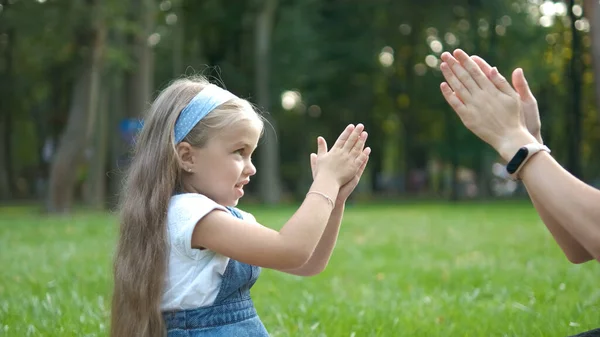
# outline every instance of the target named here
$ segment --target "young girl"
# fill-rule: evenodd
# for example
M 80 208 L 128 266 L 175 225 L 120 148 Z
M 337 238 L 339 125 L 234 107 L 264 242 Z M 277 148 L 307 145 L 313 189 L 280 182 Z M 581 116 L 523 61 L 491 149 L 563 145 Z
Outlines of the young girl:
M 370 149 L 364 147 L 367 136 L 362 125 L 348 125 L 328 152 L 324 138 L 318 137 L 318 154 L 310 154 L 314 180 L 301 206 L 278 232 L 258 223 L 252 215 L 235 208 L 252 176 L 256 173 L 251 158 L 263 130 L 263 121 L 248 102 L 200 78 L 177 80 L 165 89 L 152 104 L 137 141 L 122 199 L 120 237 L 115 258 L 111 336 L 216 336 L 269 336 L 256 313 L 249 291 L 257 279 L 262 266 L 298 275 L 315 275 L 325 268 L 335 244 L 346 200 L 356 186 L 368 160 Z

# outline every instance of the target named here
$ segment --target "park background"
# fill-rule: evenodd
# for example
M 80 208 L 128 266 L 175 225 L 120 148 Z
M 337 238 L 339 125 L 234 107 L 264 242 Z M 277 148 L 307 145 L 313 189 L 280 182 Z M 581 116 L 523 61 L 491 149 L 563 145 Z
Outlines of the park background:
M 323 135 L 331 144 L 347 123 L 365 123 L 373 151 L 365 176 L 349 202 L 338 245 L 327 270 L 316 277 L 301 278 L 265 270 L 253 291 L 259 313 L 273 336 L 565 336 L 600 326 L 600 269 L 593 263 L 573 265 L 564 257 L 535 212 L 521 183 L 508 180 L 497 154 L 465 128 L 440 94 L 440 53 L 458 48 L 482 57 L 508 78 L 515 67 L 522 67 L 540 107 L 543 139 L 562 166 L 589 184 L 600 187 L 600 99 L 600 6 L 597 1 L 483 0 L 434 1 L 384 0 L 0 0 L 0 336 L 102 336 L 107 334 L 111 291 L 111 265 L 118 225 L 115 212 L 121 181 L 143 113 L 157 93 L 176 77 L 202 74 L 255 104 L 270 122 L 254 158 L 258 171 L 240 205 L 267 225 L 278 229 L 302 199 L 311 181 L 309 154 L 316 151 L 316 136 Z

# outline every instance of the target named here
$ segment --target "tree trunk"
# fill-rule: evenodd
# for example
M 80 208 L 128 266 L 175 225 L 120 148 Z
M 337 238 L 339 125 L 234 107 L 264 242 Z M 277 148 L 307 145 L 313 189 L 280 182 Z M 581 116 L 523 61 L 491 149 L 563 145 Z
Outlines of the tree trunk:
M 261 8 L 256 19 L 255 43 L 255 73 L 257 96 L 257 102 L 265 111 L 270 112 L 270 94 L 269 90 L 270 82 L 270 60 L 271 38 L 274 18 L 278 2 L 277 0 L 263 0 Z M 276 139 L 276 124 L 274 119 L 268 113 L 266 117 L 269 123 L 265 126 L 265 141 L 260 154 L 260 194 L 263 201 L 268 204 L 275 204 L 279 201 L 281 193 L 281 185 L 279 173 L 279 151 Z
M 89 189 L 89 195 L 88 204 L 94 209 L 101 210 L 105 208 L 106 188 L 106 169 L 108 146 L 108 124 L 109 120 L 108 115 L 108 92 L 111 88 L 105 84 L 99 93 L 100 100 L 94 105 L 89 108 L 98 109 L 96 120 L 96 126 L 94 132 L 93 156 L 90 162 L 90 168 L 87 182 Z M 108 84 L 106 80 L 101 82 Z
M 96 106 L 99 81 L 99 74 L 104 48 L 106 30 L 101 18 L 97 18 L 90 32 L 90 51 L 84 55 L 81 70 L 74 84 L 68 120 L 50 169 L 49 190 L 47 206 L 47 210 L 52 213 L 64 213 L 69 212 L 72 206 L 75 186 L 79 168 L 83 158 L 83 153 L 89 143 L 89 139 L 92 124 L 95 119 L 95 109 L 91 108 Z M 88 2 L 92 13 L 97 12 L 100 4 L 95 0 Z
M 416 113 L 417 105 L 415 101 L 416 91 L 414 88 L 418 81 L 417 76 L 415 76 L 414 65 L 418 63 L 417 57 L 415 48 L 411 48 L 404 64 L 406 70 L 406 74 L 403 80 L 395 79 L 401 83 L 397 86 L 403 89 L 399 90 L 407 95 L 409 99 L 408 104 L 398 105 L 398 109 L 401 122 L 402 134 L 400 147 L 402 152 L 400 157 L 402 162 L 401 169 L 404 173 L 404 193 L 409 194 L 418 192 L 418 186 L 414 186 L 412 176 L 414 171 L 421 168 L 415 161 L 414 155 L 417 151 L 418 146 L 413 143 L 416 142 L 415 129 L 417 127 L 417 121 L 414 115 Z M 422 16 L 420 11 L 416 11 L 411 20 L 410 25 L 412 28 L 409 39 L 409 44 L 413 46 L 418 44 L 419 42 L 422 25 Z M 400 92 L 396 91 L 396 97 Z
M 3 113 L 0 117 L 0 133 L 2 136 L 0 148 L 0 200 L 12 198 L 15 191 L 14 180 L 14 173 L 12 163 L 12 129 L 13 99 L 14 95 L 12 92 L 14 86 L 13 65 L 12 67 L 13 55 L 12 48 L 14 44 L 15 30 L 11 27 L 7 27 L 6 30 L 7 43 L 5 45 L 5 49 L 2 56 L 5 60 L 6 69 L 2 77 L 2 85 L 3 97 L 0 99 Z M 1 2 L 8 7 L 7 1 Z
M 141 118 L 152 99 L 154 64 L 154 54 L 153 47 L 148 45 L 148 39 L 154 30 L 154 18 L 156 11 L 155 3 L 151 0 L 134 0 L 129 8 L 133 24 L 141 27 L 140 33 L 131 35 L 126 38 L 125 47 L 131 51 L 133 68 L 125 72 L 123 87 L 125 95 L 116 99 L 117 107 L 113 111 L 111 124 L 114 129 L 125 119 L 137 119 Z M 119 195 L 123 179 L 128 166 L 130 149 L 132 144 L 127 143 L 120 137 L 113 138 L 112 147 L 110 185 L 110 195 Z M 119 200 L 111 197 L 110 207 L 114 207 Z
M 445 192 L 449 192 L 449 200 L 454 202 L 459 200 L 459 191 L 458 170 L 460 165 L 459 154 L 459 149 L 460 143 L 458 139 L 457 129 L 465 126 L 459 125 L 457 116 L 454 116 L 452 112 L 448 112 L 443 115 L 445 120 L 447 142 L 449 143 L 450 155 L 449 162 L 450 160 L 450 190 Z M 445 182 L 446 176 L 446 167 L 442 167 L 442 173 L 444 182 L 444 186 L 446 186 Z
M 105 187 L 105 173 L 108 130 L 107 131 L 106 98 L 106 89 L 102 89 L 100 84 L 104 82 L 101 73 L 104 68 L 101 56 L 105 45 L 104 31 L 105 27 L 99 27 L 103 32 L 103 37 L 101 43 L 96 45 L 95 50 L 98 55 L 93 66 L 93 77 L 91 80 L 91 85 L 88 104 L 88 110 L 90 115 L 88 133 L 91 137 L 92 141 L 92 158 L 91 158 L 86 182 L 88 187 L 88 198 L 87 202 L 92 208 L 99 209 L 104 209 Z
M 138 0 L 134 2 L 138 6 L 131 9 L 137 13 L 136 21 L 141 27 L 141 33 L 133 36 L 133 42 L 131 47 L 133 51 L 133 57 L 135 68 L 127 74 L 127 117 L 140 117 L 145 111 L 152 98 L 153 82 L 153 64 L 154 62 L 153 47 L 148 45 L 148 40 L 154 29 L 154 25 L 155 5 L 152 0 Z
M 584 14 L 590 25 L 591 48 L 593 69 L 595 82 L 595 91 L 596 109 L 598 113 L 598 117 L 600 120 L 600 24 L 595 20 L 600 20 L 600 6 L 598 0 L 585 0 L 584 5 Z
M 7 168 L 10 164 L 10 160 L 6 153 L 5 146 L 0 146 L 0 200 L 9 200 L 11 197 L 11 193 L 9 184 Z M 5 120 L 0 120 L 0 132 L 3 134 L 7 134 L 9 129 L 6 123 L 5 118 L 1 118 Z M 11 113 L 8 109 L 4 111 L 5 114 Z M 6 117 L 4 114 L 3 117 Z
M 571 95 L 569 105 L 565 110 L 567 114 L 568 141 L 567 162 L 567 169 L 575 176 L 581 179 L 581 161 L 580 161 L 582 134 L 581 122 L 582 118 L 581 99 L 581 76 L 582 72 L 581 51 L 581 44 L 580 35 L 575 26 L 576 18 L 572 10 L 574 4 L 574 0 L 569 0 L 567 5 L 569 16 L 571 20 L 572 46 L 572 55 L 570 60 L 568 73 L 571 84 Z
M 126 110 L 124 86 L 124 77 L 122 71 L 118 70 L 110 73 L 111 78 L 108 87 L 110 91 L 108 102 L 109 106 L 109 111 L 107 111 L 109 119 L 110 130 L 109 134 L 114 134 L 110 138 L 110 148 L 109 155 L 110 161 L 108 179 L 108 190 L 107 207 L 110 209 L 115 209 L 119 202 L 119 195 L 122 184 L 124 164 L 124 158 L 128 157 L 127 149 L 124 145 L 121 135 L 113 133 L 118 132 L 118 127 L 120 122 L 124 116 L 124 111 Z
M 492 196 L 492 189 L 490 185 L 492 178 L 492 173 L 491 169 L 495 159 L 494 152 L 490 153 L 489 147 L 483 142 L 479 142 L 478 153 L 479 160 L 478 185 L 478 192 L 479 198 L 484 199 Z M 498 40 L 498 36 L 495 30 L 496 14 L 501 12 L 495 2 L 484 3 L 486 2 L 480 2 L 479 5 L 488 16 L 488 20 L 490 24 L 489 32 L 490 36 L 486 59 L 491 64 L 496 65 L 496 57 L 497 53 L 496 46 Z M 477 43 L 477 49 L 481 49 L 481 40 L 475 36 Z M 476 23 L 474 19 L 472 23 Z

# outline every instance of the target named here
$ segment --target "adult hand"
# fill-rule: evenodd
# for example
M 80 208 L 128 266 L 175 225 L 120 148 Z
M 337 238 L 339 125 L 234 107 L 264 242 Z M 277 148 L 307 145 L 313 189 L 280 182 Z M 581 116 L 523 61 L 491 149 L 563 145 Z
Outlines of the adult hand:
M 527 129 L 536 139 L 540 144 L 544 144 L 541 135 L 541 121 L 537 101 L 531 91 L 527 81 L 521 68 L 516 68 L 512 74 L 512 82 L 513 86 L 519 95 L 521 100 L 521 119 Z M 478 56 L 471 56 L 471 59 L 477 63 L 480 68 L 488 78 L 491 78 L 491 72 L 493 68 L 483 59 Z
M 488 78 L 474 61 L 463 51 L 457 48 L 451 56 L 447 51 L 441 55 L 442 60 L 441 69 L 446 81 L 441 84 L 441 90 L 446 100 L 455 111 L 465 126 L 481 139 L 490 145 L 506 160 L 510 160 L 520 147 L 537 140 L 528 132 L 521 118 L 521 100 L 519 95 L 501 75 L 493 67 Z

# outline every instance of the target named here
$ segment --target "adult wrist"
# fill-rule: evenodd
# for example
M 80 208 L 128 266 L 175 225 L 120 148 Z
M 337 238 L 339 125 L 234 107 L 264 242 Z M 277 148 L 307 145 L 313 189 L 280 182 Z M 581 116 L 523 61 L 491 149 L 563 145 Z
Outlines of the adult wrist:
M 526 130 L 518 130 L 518 131 L 508 135 L 496 149 L 499 154 L 506 162 L 510 161 L 520 148 L 528 144 L 535 143 L 539 143 L 538 139 L 532 135 Z

